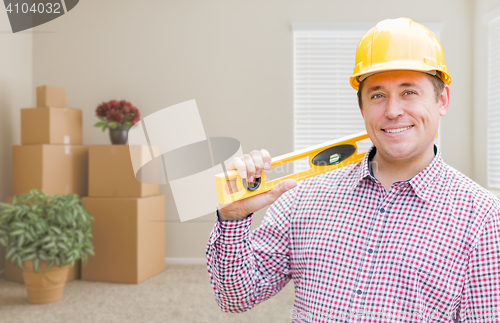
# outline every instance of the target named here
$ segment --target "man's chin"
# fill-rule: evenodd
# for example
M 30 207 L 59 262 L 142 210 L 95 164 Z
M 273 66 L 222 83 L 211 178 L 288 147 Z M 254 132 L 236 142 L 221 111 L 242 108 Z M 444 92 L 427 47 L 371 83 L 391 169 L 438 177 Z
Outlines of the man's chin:
M 414 157 L 414 150 L 410 149 L 406 146 L 399 149 L 390 149 L 393 147 L 386 147 L 386 149 L 377 149 L 377 153 L 381 152 L 379 157 L 388 163 L 398 163 L 398 164 L 412 161 Z

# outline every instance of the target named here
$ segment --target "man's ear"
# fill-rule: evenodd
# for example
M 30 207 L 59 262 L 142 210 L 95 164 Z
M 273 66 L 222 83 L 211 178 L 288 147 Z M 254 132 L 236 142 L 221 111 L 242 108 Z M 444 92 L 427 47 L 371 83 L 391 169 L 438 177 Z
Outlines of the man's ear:
M 362 107 L 362 93 L 363 85 L 364 81 L 361 83 L 360 83 L 357 94 L 357 103 L 361 113 L 361 114 L 364 119 L 364 113 Z
M 445 84 L 439 99 L 439 112 L 440 116 L 445 116 L 448 109 L 450 100 L 450 91 L 449 86 Z

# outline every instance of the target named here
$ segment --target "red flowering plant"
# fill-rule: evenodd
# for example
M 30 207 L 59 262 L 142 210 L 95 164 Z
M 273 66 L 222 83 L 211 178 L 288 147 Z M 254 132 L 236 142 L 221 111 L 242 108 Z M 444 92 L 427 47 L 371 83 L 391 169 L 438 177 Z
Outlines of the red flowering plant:
M 96 111 L 96 115 L 100 121 L 93 125 L 96 127 L 101 127 L 103 132 L 108 128 L 113 129 L 119 128 L 120 129 L 130 129 L 134 124 L 140 120 L 140 115 L 138 109 L 129 102 L 124 100 L 116 101 L 118 100 L 112 100 L 108 102 L 104 102 L 97 107 Z

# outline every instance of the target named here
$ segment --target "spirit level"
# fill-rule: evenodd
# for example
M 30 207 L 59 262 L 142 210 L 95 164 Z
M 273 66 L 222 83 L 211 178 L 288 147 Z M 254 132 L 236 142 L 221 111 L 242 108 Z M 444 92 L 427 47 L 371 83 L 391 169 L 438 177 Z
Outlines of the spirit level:
M 307 157 L 309 157 L 309 169 L 266 182 L 265 175 L 263 171 L 261 177 L 255 179 L 253 186 L 247 184 L 246 180 L 240 177 L 236 170 L 230 170 L 215 176 L 216 187 L 218 202 L 221 204 L 226 204 L 266 192 L 272 189 L 280 182 L 287 179 L 293 179 L 298 181 L 349 165 L 361 161 L 366 153 L 366 151 L 358 152 L 357 142 L 368 138 L 367 132 L 361 132 L 356 134 L 307 148 L 298 151 L 272 158 L 271 168 Z M 235 181 L 237 192 L 231 192 L 231 188 L 230 181 Z

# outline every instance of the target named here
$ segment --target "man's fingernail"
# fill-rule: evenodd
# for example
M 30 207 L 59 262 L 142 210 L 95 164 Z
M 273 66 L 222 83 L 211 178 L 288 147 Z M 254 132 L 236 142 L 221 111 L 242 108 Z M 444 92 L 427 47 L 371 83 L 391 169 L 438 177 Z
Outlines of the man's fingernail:
M 246 178 L 247 177 L 247 173 L 246 172 L 242 172 L 241 175 L 242 178 Z
M 270 168 L 270 164 L 266 162 L 264 166 L 265 169 L 269 169 Z

